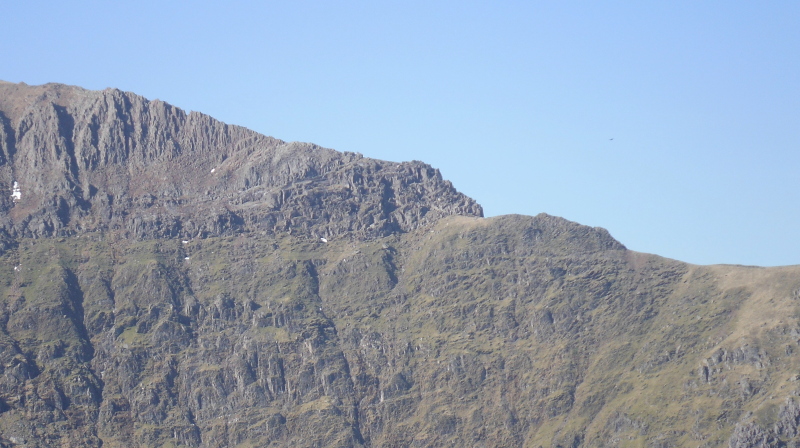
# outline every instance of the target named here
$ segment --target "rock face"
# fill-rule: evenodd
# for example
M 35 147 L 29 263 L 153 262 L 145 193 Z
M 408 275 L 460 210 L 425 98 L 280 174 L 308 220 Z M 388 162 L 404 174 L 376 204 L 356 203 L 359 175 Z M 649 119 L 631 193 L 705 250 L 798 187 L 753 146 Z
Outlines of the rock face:
M 200 237 L 249 231 L 292 232 L 323 237 L 346 234 L 370 238 L 408 231 L 448 215 L 482 216 L 482 209 L 473 200 L 457 192 L 436 170 L 421 162 L 401 163 L 382 162 L 351 153 L 341 153 L 305 143 L 288 143 L 239 127 L 226 125 L 198 112 L 187 114 L 174 106 L 112 89 L 97 92 L 64 85 L 26 86 L 0 82 L 0 191 L 8 191 L 0 199 L 1 229 L 13 237 L 69 236 L 88 231 L 120 231 L 130 237 Z
M 481 209 L 422 162 L 388 163 L 299 143 L 287 143 L 117 90 L 93 92 L 61 85 L 31 86 L 0 83 L 0 224 L 0 446 L 194 446 L 655 446 L 797 446 L 800 422 L 800 267 L 696 266 L 627 250 L 606 232 L 547 215 L 480 218 Z

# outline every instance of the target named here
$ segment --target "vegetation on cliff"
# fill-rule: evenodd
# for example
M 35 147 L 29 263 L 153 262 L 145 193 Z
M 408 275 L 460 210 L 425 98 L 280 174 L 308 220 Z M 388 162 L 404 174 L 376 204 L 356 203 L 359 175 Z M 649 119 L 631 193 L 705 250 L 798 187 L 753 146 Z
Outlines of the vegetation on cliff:
M 0 234 L 0 446 L 531 446 L 785 446 L 797 439 L 800 420 L 798 353 L 800 337 L 800 267 L 697 266 L 628 250 L 606 232 L 547 215 L 481 218 L 481 209 L 425 164 L 384 162 L 298 143 L 286 143 L 116 90 L 93 92 L 60 85 L 33 87 L 0 83 Z

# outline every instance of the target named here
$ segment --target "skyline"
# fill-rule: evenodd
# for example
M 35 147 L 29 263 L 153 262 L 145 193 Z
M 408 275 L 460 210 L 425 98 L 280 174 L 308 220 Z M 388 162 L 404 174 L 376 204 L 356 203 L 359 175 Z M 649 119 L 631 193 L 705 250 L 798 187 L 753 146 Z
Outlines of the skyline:
M 727 263 L 766 266 L 800 264 L 800 241 L 791 227 L 800 217 L 800 190 L 795 172 L 800 164 L 800 66 L 800 39 L 794 25 L 800 21 L 800 6 L 786 1 L 756 6 L 734 1 L 725 10 L 686 2 L 657 5 L 515 2 L 489 6 L 478 3 L 385 3 L 349 2 L 343 7 L 313 1 L 282 5 L 235 2 L 222 8 L 208 1 L 187 5 L 146 1 L 135 5 L 108 5 L 97 2 L 67 2 L 57 5 L 37 1 L 7 6 L 6 25 L 0 32 L 0 52 L 7 62 L 0 71 L 0 80 L 33 84 L 57 82 L 93 89 L 116 87 L 288 141 L 296 140 L 391 161 L 421 160 L 437 168 L 458 190 L 479 201 L 487 215 L 548 213 L 587 225 L 603 227 L 628 248 L 699 264 Z

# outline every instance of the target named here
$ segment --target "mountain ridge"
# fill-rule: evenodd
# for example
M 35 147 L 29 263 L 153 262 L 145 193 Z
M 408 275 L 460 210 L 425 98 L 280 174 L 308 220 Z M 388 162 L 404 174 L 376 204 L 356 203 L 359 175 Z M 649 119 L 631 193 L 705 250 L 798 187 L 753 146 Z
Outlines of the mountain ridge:
M 319 236 L 351 232 L 372 236 L 410 229 L 422 222 L 455 213 L 483 216 L 479 204 L 456 191 L 438 171 L 420 162 L 386 163 L 351 153 L 340 153 L 310 144 L 285 142 L 236 126 L 229 126 L 197 112 L 187 114 L 170 104 L 111 89 L 93 91 L 57 84 L 32 87 L 0 83 L 0 137 L 2 156 L 8 162 L 0 180 L 0 187 L 12 191 L 13 182 L 19 182 L 21 199 L 13 202 L 8 195 L 0 204 L 12 219 L 1 224 L 7 232 L 17 234 L 54 234 L 123 227 L 115 218 L 115 202 L 140 219 L 127 231 L 137 234 L 152 234 L 155 221 L 174 221 L 167 235 L 193 236 L 203 232 L 218 233 L 235 226 L 271 231 L 292 228 Z M 329 204 L 320 211 L 327 217 L 312 214 L 309 205 Z M 203 213 L 191 214 L 188 208 L 201 208 Z M 426 202 L 426 209 L 414 206 L 419 201 Z
M 116 90 L 93 92 L 61 85 L 29 86 L 0 83 L 0 346 L 0 446 L 459 446 L 602 447 L 644 446 L 761 447 L 798 446 L 800 424 L 800 266 L 769 268 L 723 265 L 701 266 L 628 250 L 607 232 L 546 214 L 483 218 L 479 204 L 456 191 L 436 170 L 420 162 L 384 162 L 301 143 L 288 143 Z

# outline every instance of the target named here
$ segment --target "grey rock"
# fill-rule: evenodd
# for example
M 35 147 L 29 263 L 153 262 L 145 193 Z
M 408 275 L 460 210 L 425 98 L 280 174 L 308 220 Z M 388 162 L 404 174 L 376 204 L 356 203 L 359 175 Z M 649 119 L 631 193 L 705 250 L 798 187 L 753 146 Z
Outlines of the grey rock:
M 300 143 L 288 143 L 112 88 L 98 93 L 64 85 L 28 86 L 0 82 L 0 446 L 189 446 L 198 447 L 255 446 L 653 446 L 797 446 L 800 412 L 797 385 L 800 267 L 696 266 L 628 250 L 603 229 L 584 226 L 550 215 L 480 218 L 481 208 L 442 179 L 438 171 L 421 162 L 389 163 Z
M 448 215 L 482 216 L 481 207 L 442 178 L 440 172 L 421 162 L 392 163 L 375 160 L 352 153 L 341 153 L 311 144 L 280 141 L 243 128 L 222 123 L 198 112 L 187 113 L 171 105 L 114 89 L 91 91 L 55 84 L 34 87 L 0 82 L 0 192 L 0 232 L 13 236 L 62 236 L 94 231 L 118 231 L 134 237 L 205 237 L 247 231 L 288 232 L 319 237 L 349 235 L 375 237 L 409 231 Z M 18 182 L 21 198 L 15 201 L 11 196 L 14 182 Z

